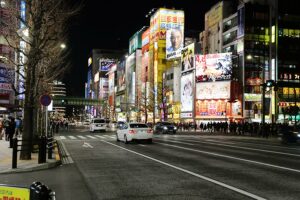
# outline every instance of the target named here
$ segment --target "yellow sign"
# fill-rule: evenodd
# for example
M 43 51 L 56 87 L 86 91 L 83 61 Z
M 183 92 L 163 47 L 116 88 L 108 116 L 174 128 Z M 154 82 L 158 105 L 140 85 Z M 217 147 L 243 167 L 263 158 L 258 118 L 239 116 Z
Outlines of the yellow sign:
M 8 186 L 4 186 L 0 185 L 0 200 L 29 200 L 30 194 L 30 192 L 28 188 L 14 187 Z

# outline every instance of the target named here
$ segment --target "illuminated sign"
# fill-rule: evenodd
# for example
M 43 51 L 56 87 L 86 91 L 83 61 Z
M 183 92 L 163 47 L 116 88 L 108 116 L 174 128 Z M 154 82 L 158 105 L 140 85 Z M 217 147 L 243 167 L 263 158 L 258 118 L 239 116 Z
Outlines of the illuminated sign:
M 196 82 L 219 81 L 222 80 L 230 80 L 232 75 L 232 64 L 231 53 L 221 53 L 219 54 L 195 55 L 196 78 Z
M 184 72 L 191 70 L 195 69 L 194 68 L 194 44 L 191 44 L 186 47 L 182 49 L 181 66 L 182 66 L 181 71 Z
M 193 76 L 194 78 L 194 73 L 190 73 L 190 74 L 182 76 L 181 79 L 181 112 L 188 112 L 193 110 L 194 93 L 193 89 L 194 87 Z
M 197 83 L 196 86 L 196 99 L 229 99 L 230 97 L 230 81 L 225 81 L 227 82 L 221 82 L 203 83 Z
M 195 117 L 210 117 L 214 116 L 215 117 L 219 117 L 224 116 L 225 119 L 225 110 L 231 110 L 229 109 L 230 104 L 226 104 L 226 101 L 221 101 L 209 100 L 211 101 L 205 100 L 197 100 L 195 104 Z M 227 105 L 227 109 L 225 109 L 225 108 Z M 228 112 L 227 114 L 229 114 Z
M 244 95 L 244 100 L 247 101 L 258 101 L 258 102 L 262 100 L 262 95 L 260 94 L 246 93 Z
M 0 200 L 29 200 L 30 198 L 30 192 L 28 188 L 15 187 L 9 186 L 0 185 Z
M 102 71 L 109 71 L 112 66 L 115 65 L 115 61 L 113 60 L 105 59 L 101 59 L 100 62 L 100 66 L 99 70 Z
M 98 82 L 99 80 L 99 72 L 97 72 L 94 77 L 94 83 Z
M 90 56 L 88 59 L 88 65 L 89 67 L 92 63 L 92 58 Z

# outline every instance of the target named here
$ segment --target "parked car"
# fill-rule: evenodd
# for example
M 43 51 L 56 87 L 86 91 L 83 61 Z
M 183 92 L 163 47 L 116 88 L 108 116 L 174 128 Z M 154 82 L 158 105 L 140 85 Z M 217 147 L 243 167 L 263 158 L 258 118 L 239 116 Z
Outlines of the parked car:
M 177 128 L 173 123 L 169 122 L 157 122 L 154 127 L 154 132 L 157 133 L 163 133 L 161 134 L 171 133 L 175 134 L 177 130 Z
M 147 143 L 152 143 L 153 133 L 152 129 L 147 126 L 146 124 L 142 123 L 124 123 L 124 125 L 119 127 L 116 134 L 117 141 L 124 141 L 125 143 L 126 144 L 134 140 L 146 140 L 149 142 Z
M 106 131 L 107 127 L 107 125 L 105 119 L 97 118 L 95 118 L 91 120 L 90 127 L 90 132 L 93 132 L 98 130 L 102 130 Z

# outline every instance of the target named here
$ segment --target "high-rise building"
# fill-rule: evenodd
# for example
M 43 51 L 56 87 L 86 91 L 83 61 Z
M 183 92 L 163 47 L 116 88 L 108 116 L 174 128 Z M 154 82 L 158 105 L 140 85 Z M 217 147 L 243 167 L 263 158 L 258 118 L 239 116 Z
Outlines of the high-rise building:
M 50 86 L 50 93 L 53 97 L 57 96 L 64 97 L 67 95 L 66 88 L 65 84 L 62 82 L 56 80 L 49 84 Z M 65 106 L 53 106 L 53 115 L 60 118 L 65 116 L 66 108 Z

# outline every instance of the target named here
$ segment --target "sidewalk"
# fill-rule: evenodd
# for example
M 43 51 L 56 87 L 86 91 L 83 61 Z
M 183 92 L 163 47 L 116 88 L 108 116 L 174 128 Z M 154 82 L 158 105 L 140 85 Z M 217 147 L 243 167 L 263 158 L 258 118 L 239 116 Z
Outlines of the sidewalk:
M 0 140 L 0 174 L 14 173 L 23 172 L 35 171 L 38 170 L 51 168 L 57 166 L 61 164 L 61 162 L 57 148 L 55 148 L 53 154 L 52 159 L 46 159 L 46 163 L 44 163 L 38 164 L 38 153 L 32 153 L 31 156 L 31 160 L 21 160 L 19 159 L 20 155 L 20 152 L 18 152 L 17 161 L 17 167 L 16 169 L 12 169 L 12 153 L 13 149 L 9 147 L 9 141 L 5 141 L 5 138 L 2 138 L 2 140 Z

